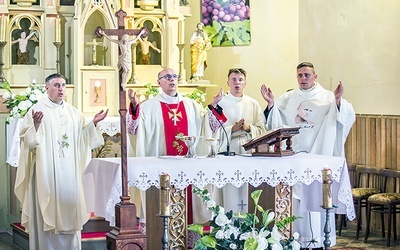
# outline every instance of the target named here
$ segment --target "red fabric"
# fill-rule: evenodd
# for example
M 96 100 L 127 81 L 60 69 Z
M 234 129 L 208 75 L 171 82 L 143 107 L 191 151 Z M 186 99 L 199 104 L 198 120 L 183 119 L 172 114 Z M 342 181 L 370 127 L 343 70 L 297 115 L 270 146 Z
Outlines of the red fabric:
M 129 105 L 129 113 L 132 117 L 133 120 L 136 120 L 138 117 L 138 115 L 140 111 L 140 104 L 138 104 L 136 108 L 135 113 L 133 111 L 133 106 L 131 102 Z
M 192 196 L 192 185 L 188 185 L 187 190 L 187 199 L 188 209 L 187 213 L 188 219 L 187 223 L 190 225 L 191 224 L 193 224 L 193 215 Z
M 103 238 L 107 236 L 105 235 L 109 232 L 84 232 L 86 233 L 81 233 L 81 234 L 82 239 L 86 239 L 99 238 Z
M 178 104 L 168 104 L 160 102 L 161 106 L 164 124 L 164 129 L 166 144 L 166 149 L 167 155 L 175 156 L 178 155 L 187 155 L 188 149 L 184 142 L 175 138 L 177 135 L 186 136 L 188 135 L 188 121 L 185 108 L 182 101 Z M 174 117 L 174 111 L 176 114 L 176 123 L 175 125 L 173 119 Z
M 213 106 L 212 110 L 212 114 L 213 113 L 215 117 L 223 123 L 224 123 L 227 121 L 227 117 L 223 114 L 225 113 L 219 114 L 215 108 Z

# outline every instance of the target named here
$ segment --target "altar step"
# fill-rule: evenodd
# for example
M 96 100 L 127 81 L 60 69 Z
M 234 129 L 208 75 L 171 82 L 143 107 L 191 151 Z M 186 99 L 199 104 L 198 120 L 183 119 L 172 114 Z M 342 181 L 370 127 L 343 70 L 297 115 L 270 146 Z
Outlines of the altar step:
M 108 222 L 103 219 L 105 218 L 99 217 L 91 217 L 89 221 L 84 225 L 82 232 L 82 250 L 104 250 L 106 247 L 106 235 L 112 228 L 110 227 Z M 13 241 L 22 248 L 26 250 L 29 250 L 29 234 L 25 232 L 24 227 L 19 223 L 13 223 L 11 225 L 13 233 Z

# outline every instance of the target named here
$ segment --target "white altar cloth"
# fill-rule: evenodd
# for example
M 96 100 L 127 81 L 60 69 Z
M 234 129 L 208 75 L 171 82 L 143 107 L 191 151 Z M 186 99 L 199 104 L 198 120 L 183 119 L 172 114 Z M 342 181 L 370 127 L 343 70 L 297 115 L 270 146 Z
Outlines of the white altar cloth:
M 238 188 L 246 182 L 255 187 L 264 182 L 274 187 L 281 182 L 291 186 L 297 183 L 305 184 L 302 189 L 301 199 L 303 205 L 302 209 L 322 212 L 322 185 L 321 170 L 327 166 L 332 169 L 333 186 L 333 204 L 338 206 L 334 213 L 345 214 L 351 220 L 355 219 L 355 214 L 350 182 L 345 158 L 301 153 L 295 155 L 283 157 L 218 156 L 217 158 L 208 158 L 202 157 L 194 158 L 172 157 L 136 157 L 128 158 L 128 187 L 134 186 L 144 191 L 153 186 L 159 188 L 159 174 L 166 173 L 170 175 L 170 183 L 181 190 L 192 184 L 201 188 L 208 184 L 212 184 L 220 188 L 229 182 Z M 85 192 L 86 202 L 88 212 L 93 212 L 109 221 L 111 226 L 115 226 L 115 204 L 119 202 L 122 194 L 122 186 L 120 162 L 120 158 L 93 158 L 83 173 L 83 184 Z

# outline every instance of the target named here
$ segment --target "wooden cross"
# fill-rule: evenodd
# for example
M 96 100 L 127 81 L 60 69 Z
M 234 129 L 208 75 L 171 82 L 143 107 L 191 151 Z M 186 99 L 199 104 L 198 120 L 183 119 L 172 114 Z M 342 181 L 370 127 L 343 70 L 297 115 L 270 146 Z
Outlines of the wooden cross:
M 126 123 L 126 116 L 127 112 L 126 103 L 126 92 L 122 87 L 122 73 L 120 69 L 119 74 L 119 106 L 120 120 L 121 142 L 121 167 L 122 189 L 121 202 L 115 205 L 115 227 L 111 232 L 107 234 L 107 245 L 109 244 L 113 246 L 107 249 L 116 249 L 121 246 L 125 245 L 124 243 L 132 242 L 132 239 L 136 239 L 140 245 L 146 245 L 146 239 L 137 228 L 136 215 L 136 208 L 134 204 L 130 202 L 130 198 L 128 194 L 128 182 L 127 159 L 127 146 Z M 117 36 L 120 41 L 122 36 L 126 34 L 130 36 L 138 35 L 142 29 L 145 29 L 145 33 L 141 36 L 147 36 L 149 31 L 145 28 L 139 29 L 125 29 L 124 20 L 126 16 L 126 12 L 121 9 L 114 13 L 118 21 L 118 29 L 103 29 L 100 26 L 95 29 L 95 35 L 100 39 L 103 35 L 99 33 L 102 29 L 106 35 L 111 36 Z

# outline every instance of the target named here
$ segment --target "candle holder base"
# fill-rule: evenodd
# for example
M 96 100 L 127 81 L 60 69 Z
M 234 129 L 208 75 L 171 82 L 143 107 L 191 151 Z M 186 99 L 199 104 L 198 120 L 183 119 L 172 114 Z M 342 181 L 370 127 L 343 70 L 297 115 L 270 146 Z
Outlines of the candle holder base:
M 331 231 L 330 222 L 329 210 L 336 208 L 338 207 L 335 205 L 334 205 L 331 207 L 326 207 L 322 205 L 321 204 L 321 208 L 325 209 L 326 221 L 325 220 L 324 233 L 324 238 L 325 238 L 323 242 L 325 250 L 329 250 L 331 249 L 330 246 L 331 245 L 330 236 Z
M 163 235 L 161 240 L 163 247 L 162 249 L 164 250 L 168 250 L 169 248 L 169 244 L 168 221 L 171 216 L 172 218 L 172 215 L 167 215 L 157 214 L 157 216 L 162 218 L 163 220 Z

